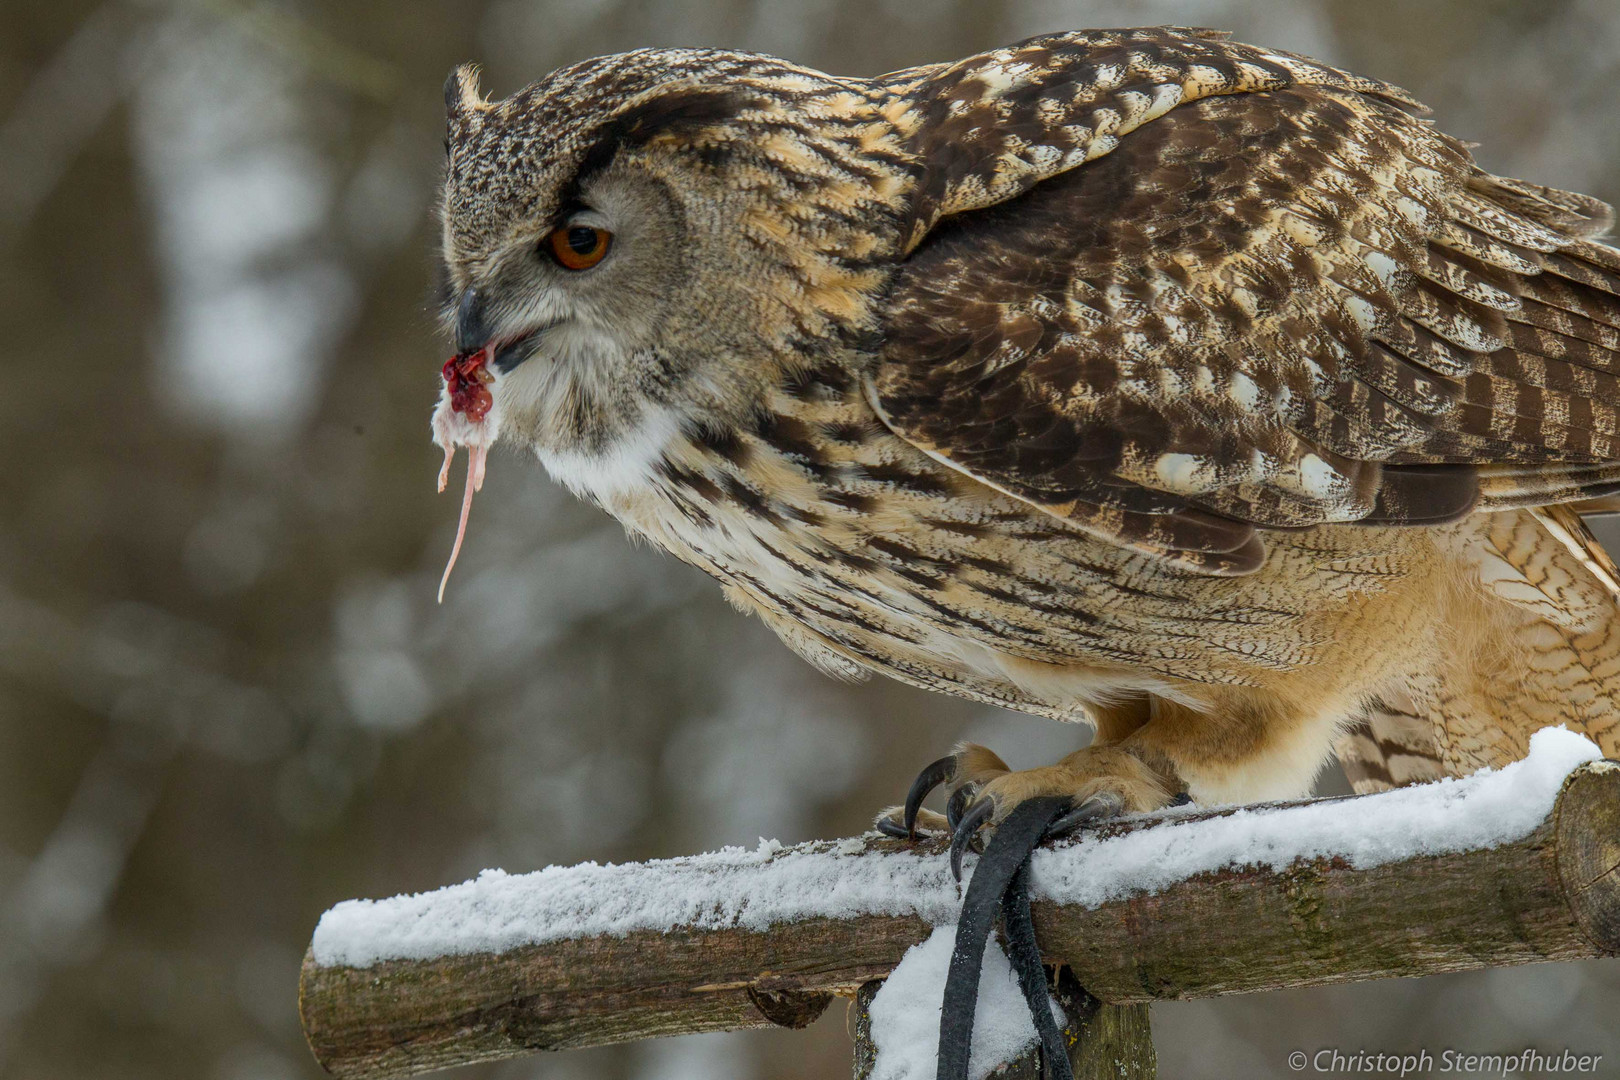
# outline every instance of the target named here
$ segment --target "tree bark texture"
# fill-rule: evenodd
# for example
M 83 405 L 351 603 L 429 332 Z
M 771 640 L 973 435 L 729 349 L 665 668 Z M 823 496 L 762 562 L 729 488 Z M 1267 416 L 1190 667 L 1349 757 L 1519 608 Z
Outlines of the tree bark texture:
M 1077 1071 L 1077 1076 L 1151 1077 L 1151 1061 L 1132 1049 L 1146 1043 L 1146 1002 L 1620 954 L 1620 764 L 1594 761 L 1571 772 L 1549 817 L 1528 836 L 1506 845 L 1355 869 L 1340 859 L 1305 860 L 1283 870 L 1253 867 L 1194 875 L 1159 891 L 1086 908 L 1036 900 L 1033 913 L 1043 957 L 1101 1003 L 1076 1051 L 1118 1064 L 1115 1073 Z M 366 968 L 323 966 L 306 956 L 299 1001 L 306 1035 L 319 1062 L 338 1077 L 396 1078 L 463 1063 L 666 1035 L 777 1025 L 800 1028 L 817 1017 L 834 996 L 852 997 L 887 974 L 932 928 L 918 917 L 871 916 L 801 920 L 760 930 L 687 928 L 555 941 L 504 952 L 382 962 Z M 860 858 L 882 858 L 900 842 L 872 839 Z M 1161 819 L 1110 826 L 1115 829 L 1175 827 Z

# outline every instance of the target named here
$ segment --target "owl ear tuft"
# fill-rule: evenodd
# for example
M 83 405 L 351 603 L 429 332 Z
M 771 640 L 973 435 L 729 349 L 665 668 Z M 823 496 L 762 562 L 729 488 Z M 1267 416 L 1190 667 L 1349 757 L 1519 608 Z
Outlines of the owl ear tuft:
M 450 140 L 454 142 L 479 113 L 489 107 L 481 94 L 479 68 L 474 64 L 461 64 L 451 72 L 444 85 L 444 94 L 447 111 L 447 121 Z

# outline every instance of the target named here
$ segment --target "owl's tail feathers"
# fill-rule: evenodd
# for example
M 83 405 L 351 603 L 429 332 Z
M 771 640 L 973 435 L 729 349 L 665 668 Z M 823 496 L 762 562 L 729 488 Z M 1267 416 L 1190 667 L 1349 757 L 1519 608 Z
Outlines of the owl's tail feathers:
M 1620 464 L 1604 462 L 1600 463 L 1555 465 L 1543 464 L 1507 464 L 1482 466 L 1478 475 L 1479 494 L 1475 511 L 1496 512 L 1567 503 L 1611 502 L 1620 496 Z
M 1443 635 L 1400 685 L 1387 688 L 1365 706 L 1363 723 L 1342 736 L 1335 751 L 1358 793 L 1464 774 L 1486 766 L 1497 767 L 1526 755 L 1530 735 L 1541 728 L 1560 724 L 1593 738 L 1608 757 L 1620 757 L 1620 569 L 1572 509 L 1555 507 L 1476 516 L 1477 529 L 1459 532 L 1469 570 L 1449 600 Z

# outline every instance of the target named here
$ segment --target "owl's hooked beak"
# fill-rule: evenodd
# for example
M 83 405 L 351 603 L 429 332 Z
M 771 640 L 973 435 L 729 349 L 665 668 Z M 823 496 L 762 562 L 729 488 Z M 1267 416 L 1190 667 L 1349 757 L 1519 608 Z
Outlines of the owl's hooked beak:
M 468 288 L 463 294 L 457 307 L 456 322 L 456 351 L 461 354 L 472 353 L 484 347 L 490 337 L 487 319 L 487 306 L 484 294 L 475 288 Z
M 488 306 L 485 294 L 474 288 L 468 288 L 458 303 L 455 324 L 456 349 L 459 355 L 466 355 L 490 348 L 489 365 L 492 371 L 505 374 L 518 366 L 529 358 L 531 341 L 551 324 L 531 328 L 515 335 L 494 339 L 494 329 L 488 316 Z

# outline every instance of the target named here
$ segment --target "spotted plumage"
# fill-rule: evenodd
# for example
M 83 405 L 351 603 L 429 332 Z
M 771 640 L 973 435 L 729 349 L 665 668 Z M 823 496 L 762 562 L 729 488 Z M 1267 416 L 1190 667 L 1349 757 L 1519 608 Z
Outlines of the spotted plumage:
M 1566 721 L 1617 749 L 1620 646 L 1609 565 L 1573 514 L 1541 508 L 1620 491 L 1620 253 L 1599 240 L 1611 216 L 1597 200 L 1486 174 L 1403 90 L 1208 31 L 1159 28 L 1051 35 L 971 58 L 870 79 L 837 78 L 767 57 L 711 50 L 646 50 L 577 63 L 498 103 L 483 100 L 471 69 L 452 76 L 443 237 L 458 353 L 485 350 L 493 406 L 475 422 L 441 399 L 434 430 L 446 447 L 508 442 L 533 450 L 557 479 L 719 583 L 811 661 L 844 676 L 879 671 L 911 683 L 1095 727 L 1096 743 L 1049 769 L 1010 774 L 992 754 L 964 751 L 953 779 L 1001 816 L 1030 794 L 1107 795 L 1116 808 L 1149 809 L 1183 792 L 1207 802 L 1300 794 L 1335 745 L 1366 785 L 1463 770 L 1521 754 L 1529 728 Z M 567 228 L 610 234 L 601 264 L 575 271 L 547 256 Z

